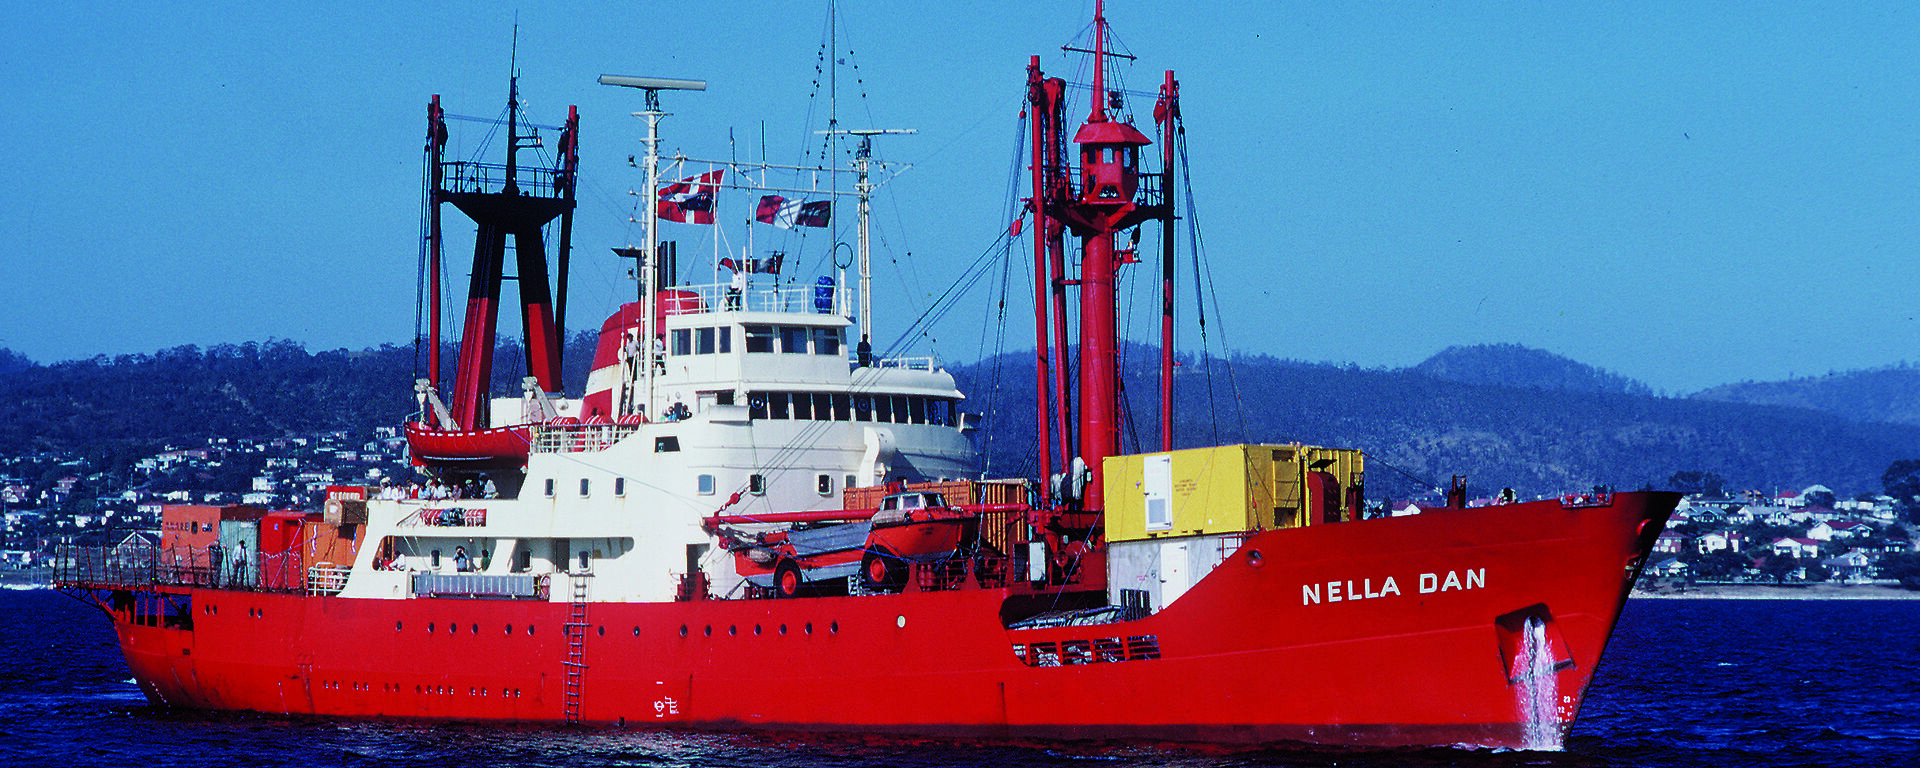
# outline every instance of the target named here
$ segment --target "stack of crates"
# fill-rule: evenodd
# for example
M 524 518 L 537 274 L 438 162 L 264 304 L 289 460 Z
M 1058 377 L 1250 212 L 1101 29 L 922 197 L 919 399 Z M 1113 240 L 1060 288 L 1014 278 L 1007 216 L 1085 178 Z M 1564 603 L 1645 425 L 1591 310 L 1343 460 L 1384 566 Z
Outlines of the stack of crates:
M 1106 458 L 1104 465 L 1105 529 L 1108 541 L 1128 541 L 1171 537 L 1248 532 L 1353 520 L 1357 512 L 1358 491 L 1364 478 L 1364 456 L 1360 451 L 1294 444 L 1280 445 L 1243 444 Z
M 1104 514 L 1110 604 L 1164 609 L 1236 551 L 1248 535 L 1262 531 L 1348 521 L 1358 518 L 1365 461 L 1361 451 L 1302 445 L 1250 445 L 1245 444 L 1106 458 L 1103 465 Z

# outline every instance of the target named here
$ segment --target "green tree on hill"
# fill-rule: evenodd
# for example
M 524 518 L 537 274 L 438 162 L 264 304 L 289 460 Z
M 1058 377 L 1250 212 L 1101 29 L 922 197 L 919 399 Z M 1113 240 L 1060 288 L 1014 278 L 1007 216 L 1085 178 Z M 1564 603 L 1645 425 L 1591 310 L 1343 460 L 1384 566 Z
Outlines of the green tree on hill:
M 1920 553 L 1908 553 L 1891 554 L 1882 558 L 1879 564 L 1879 578 L 1897 579 L 1905 589 L 1920 591 Z
M 1886 494 L 1896 499 L 1902 510 L 1906 512 L 1909 520 L 1920 523 L 1920 518 L 1915 517 L 1916 511 L 1920 511 L 1920 459 L 1903 459 L 1892 462 L 1882 475 L 1882 481 Z

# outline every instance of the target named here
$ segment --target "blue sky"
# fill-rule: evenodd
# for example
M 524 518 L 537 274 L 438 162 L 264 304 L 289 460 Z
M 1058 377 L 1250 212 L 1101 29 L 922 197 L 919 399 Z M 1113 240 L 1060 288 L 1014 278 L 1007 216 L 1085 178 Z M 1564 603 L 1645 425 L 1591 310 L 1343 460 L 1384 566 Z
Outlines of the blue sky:
M 1900 3 L 1193 3 L 1170 15 L 1164 3 L 1114 1 L 1108 11 L 1120 42 L 1140 59 L 1124 83 L 1148 91 L 1168 67 L 1181 79 L 1195 190 L 1218 307 L 1208 334 L 1239 352 L 1375 366 L 1410 365 L 1452 344 L 1512 342 L 1545 349 L 1683 394 L 1723 382 L 1872 367 L 1914 359 L 1920 257 L 1920 8 Z M 298 8 L 269 3 L 30 4 L 6 0 L 10 31 L 0 43 L 10 80 L 0 131 L 15 153 L 0 193 L 0 344 L 42 362 L 279 337 L 322 349 L 405 342 L 412 336 L 424 103 L 437 92 L 453 114 L 492 116 L 502 109 L 516 11 L 523 96 L 536 122 L 558 123 L 571 103 L 583 113 L 583 176 L 571 326 L 593 324 L 631 289 L 606 249 L 639 237 L 625 220 L 641 178 L 624 160 L 639 150 L 638 93 L 594 84 L 601 72 L 708 79 L 709 92 L 668 95 L 667 147 L 703 157 L 766 154 L 777 163 L 801 159 L 826 109 L 811 82 L 827 26 L 821 3 L 330 3 Z M 840 115 L 846 127 L 917 128 L 918 135 L 883 139 L 882 154 L 914 165 L 878 198 L 877 326 L 890 339 L 1005 229 L 1008 178 L 1028 54 L 1070 80 L 1079 72 L 1058 51 L 1086 27 L 1090 2 L 848 3 L 843 4 L 837 49 L 859 69 L 842 73 Z M 992 353 L 989 285 L 915 346 L 957 361 Z M 1150 273 L 1122 282 L 1130 305 L 1152 305 Z M 1012 302 L 1006 350 L 1031 338 Z

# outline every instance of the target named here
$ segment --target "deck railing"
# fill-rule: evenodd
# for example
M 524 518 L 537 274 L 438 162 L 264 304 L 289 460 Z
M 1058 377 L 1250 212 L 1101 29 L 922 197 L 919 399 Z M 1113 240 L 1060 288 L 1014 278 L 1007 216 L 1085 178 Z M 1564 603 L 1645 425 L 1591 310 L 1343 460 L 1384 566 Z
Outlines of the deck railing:
M 530 442 L 532 453 L 571 453 L 604 449 L 637 431 L 640 425 L 624 424 L 543 424 L 532 426 Z
M 307 593 L 313 595 L 330 595 L 337 594 L 344 589 L 348 576 L 351 572 L 351 568 L 329 564 L 322 564 L 309 567 L 307 574 Z
M 764 287 L 751 287 L 736 293 L 729 283 L 674 286 L 665 290 L 679 293 L 678 297 L 669 296 L 662 304 L 664 314 L 676 315 L 726 311 L 741 311 L 821 314 L 845 314 L 846 299 L 844 287 L 811 284 Z
M 304 570 L 297 554 L 248 552 L 235 556 L 213 546 L 201 549 L 63 544 L 57 550 L 54 575 L 57 585 L 87 588 L 191 587 L 293 593 L 308 591 L 313 583 L 313 569 Z M 322 563 L 313 567 L 337 569 L 337 574 L 326 577 L 321 583 L 344 583 L 349 567 Z
M 441 507 L 428 506 L 407 516 L 398 524 L 402 527 L 462 527 L 485 526 L 487 517 L 487 509 L 457 506 Z

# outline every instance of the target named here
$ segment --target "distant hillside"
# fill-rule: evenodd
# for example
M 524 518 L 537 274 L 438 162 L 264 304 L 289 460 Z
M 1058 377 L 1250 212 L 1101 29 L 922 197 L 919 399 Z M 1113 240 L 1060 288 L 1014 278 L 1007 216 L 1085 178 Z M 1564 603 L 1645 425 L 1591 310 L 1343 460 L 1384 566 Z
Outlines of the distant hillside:
M 1407 370 L 1414 373 L 1448 381 L 1528 389 L 1645 395 L 1653 394 L 1651 389 L 1643 383 L 1545 351 L 1512 344 L 1452 346 Z
M 343 429 L 364 432 L 381 425 L 397 425 L 416 409 L 412 383 L 422 366 L 411 345 L 311 352 L 295 342 L 281 340 L 206 348 L 183 346 L 155 352 L 30 366 L 0 375 L 0 455 L 42 450 L 72 451 L 196 442 L 208 437 L 261 438 Z M 517 344 L 503 344 L 496 348 L 492 392 L 502 396 L 519 394 L 525 354 Z M 576 334 L 565 349 L 565 370 L 575 396 L 591 358 L 593 334 Z M 453 352 L 443 355 L 450 380 Z
M 1693 399 L 1727 402 L 1807 408 L 1835 414 L 1857 421 L 1876 421 L 1920 425 L 1920 369 L 1903 366 L 1773 382 L 1744 382 L 1719 386 L 1692 395 Z
M 33 364 L 31 360 L 24 356 L 9 349 L 0 348 L 0 377 L 30 368 Z
M 1412 477 L 1443 485 L 1450 474 L 1464 473 L 1481 493 L 1510 486 L 1524 494 L 1555 494 L 1605 484 L 1620 488 L 1662 487 L 1676 471 L 1704 471 L 1722 475 L 1732 487 L 1768 489 L 1822 482 L 1844 493 L 1880 490 L 1880 476 L 1893 460 L 1920 456 L 1920 426 L 1858 423 L 1810 410 L 1615 393 L 1463 383 L 1403 370 L 1367 370 L 1254 357 L 1236 359 L 1231 380 L 1224 360 L 1190 361 L 1177 379 L 1176 446 L 1293 441 L 1360 448 L 1370 453 L 1369 493 L 1404 496 L 1421 489 Z M 969 410 L 983 407 L 1001 416 L 988 424 L 987 444 L 994 473 L 1023 474 L 1033 467 L 1032 369 L 1026 355 L 1017 354 L 954 369 L 970 395 Z M 1150 449 L 1157 445 L 1154 356 L 1150 350 L 1130 350 L 1127 388 L 1140 425 L 1130 434 Z
M 1715 472 L 1736 488 L 1770 489 L 1823 483 L 1846 495 L 1880 489 L 1880 475 L 1895 460 L 1920 458 L 1920 426 L 1859 421 L 1812 409 L 1594 390 L 1600 385 L 1631 389 L 1561 358 L 1500 349 L 1517 385 L 1457 381 L 1414 370 L 1372 370 L 1254 357 L 1186 360 L 1177 378 L 1176 435 L 1180 446 L 1295 441 L 1362 448 L 1370 454 L 1369 494 L 1404 497 L 1455 473 L 1468 474 L 1479 493 L 1510 486 L 1527 495 L 1554 494 L 1605 484 L 1621 487 L 1661 486 L 1678 471 Z M 261 437 L 336 429 L 360 431 L 401 422 L 416 406 L 411 395 L 417 360 L 411 345 L 312 352 L 293 342 L 277 341 L 29 366 L 0 376 L 0 454 L 44 450 L 127 453 L 135 448 L 214 437 Z M 1033 375 L 1030 351 L 952 367 L 968 397 L 965 410 L 989 413 L 981 439 L 993 475 L 1025 475 L 1034 472 Z M 1150 348 L 1124 347 L 1125 389 L 1138 424 L 1127 431 L 1126 446 L 1156 447 L 1157 354 Z M 517 394 L 521 352 L 504 344 L 496 353 L 495 394 Z M 567 345 L 566 375 L 576 396 L 591 354 L 591 334 L 578 334 Z M 1557 378 L 1512 362 L 1529 358 L 1568 371 Z M 1477 377 L 1502 368 L 1482 365 Z

